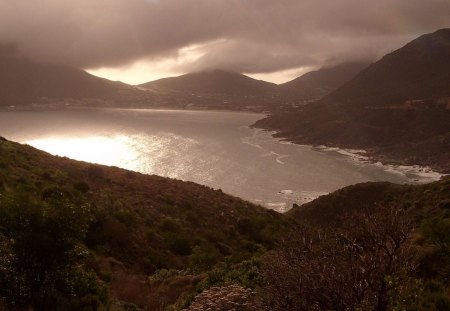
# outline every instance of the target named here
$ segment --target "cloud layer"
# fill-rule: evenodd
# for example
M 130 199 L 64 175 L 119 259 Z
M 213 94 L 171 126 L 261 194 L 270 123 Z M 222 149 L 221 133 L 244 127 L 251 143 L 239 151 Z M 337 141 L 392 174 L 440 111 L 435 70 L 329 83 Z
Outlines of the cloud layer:
M 50 0 L 0 1 L 0 44 L 15 44 L 24 55 L 42 60 L 68 64 L 86 68 L 125 66 L 139 60 L 152 60 L 177 59 L 185 47 L 194 47 L 195 56 L 171 62 L 174 71 L 185 72 L 210 68 L 220 68 L 250 73 L 264 73 L 355 59 L 373 59 L 400 46 L 418 35 L 450 26 L 450 0 L 338 0 L 115 0 L 82 0 L 72 1 Z

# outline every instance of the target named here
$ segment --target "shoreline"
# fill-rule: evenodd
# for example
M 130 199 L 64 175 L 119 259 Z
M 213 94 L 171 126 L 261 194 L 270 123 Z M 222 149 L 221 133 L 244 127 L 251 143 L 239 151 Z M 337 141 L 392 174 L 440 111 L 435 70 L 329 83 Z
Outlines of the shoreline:
M 146 107 L 138 106 L 134 107 L 132 106 L 128 107 L 118 106 L 89 106 L 61 105 L 40 105 L 38 106 L 26 105 L 24 106 L 0 106 L 0 112 L 39 112 L 65 110 L 75 110 L 79 109 L 94 110 L 106 109 L 119 110 L 142 110 L 165 111 L 175 111 L 198 112 L 225 112 L 234 113 L 251 114 L 260 115 L 264 117 L 269 117 L 271 112 L 267 111 L 259 111 L 231 109 L 219 109 L 199 108 L 197 109 L 193 108 L 171 107 Z
M 431 166 L 427 166 L 416 164 L 411 164 L 387 158 L 387 156 L 377 152 L 360 148 L 354 148 L 335 145 L 311 144 L 300 143 L 293 138 L 285 137 L 281 132 L 271 129 L 266 129 L 262 127 L 252 125 L 249 127 L 264 131 L 271 135 L 274 139 L 278 139 L 280 143 L 288 143 L 307 147 L 318 152 L 334 152 L 347 157 L 360 164 L 370 164 L 385 168 L 388 171 L 394 173 L 403 175 L 412 181 L 410 184 L 421 184 L 428 183 L 440 180 L 444 177 L 450 176 L 450 174 L 443 172 L 446 169 L 439 170 Z M 418 177 L 410 176 L 408 175 L 413 175 Z

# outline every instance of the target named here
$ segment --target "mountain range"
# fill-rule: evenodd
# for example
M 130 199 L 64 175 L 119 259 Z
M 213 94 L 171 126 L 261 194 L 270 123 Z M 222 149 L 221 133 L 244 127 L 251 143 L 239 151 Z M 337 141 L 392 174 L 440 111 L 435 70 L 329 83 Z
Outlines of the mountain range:
M 141 87 L 162 94 L 171 95 L 180 100 L 195 105 L 201 105 L 206 106 L 213 105 L 225 108 L 241 109 L 245 107 L 251 107 L 262 110 L 272 111 L 285 109 L 291 106 L 319 99 L 351 79 L 368 64 L 351 62 L 340 64 L 336 66 L 322 68 L 316 71 L 305 74 L 291 81 L 279 85 L 251 78 L 242 74 L 221 70 L 208 70 L 187 74 L 177 77 L 166 78 L 138 85 Z
M 63 65 L 40 62 L 25 58 L 11 48 L 3 46 L 0 49 L 0 82 L 2 86 L 0 93 L 0 106 L 25 106 L 33 104 L 134 107 L 153 107 L 236 109 L 236 110 L 249 109 L 260 111 L 267 110 L 278 110 L 290 104 L 316 99 L 333 90 L 343 83 L 351 79 L 360 66 L 352 63 L 340 65 L 334 68 L 325 68 L 299 78 L 289 83 L 279 85 L 251 78 L 242 74 L 217 69 L 191 73 L 176 77 L 166 78 L 134 86 L 93 76 L 83 70 Z

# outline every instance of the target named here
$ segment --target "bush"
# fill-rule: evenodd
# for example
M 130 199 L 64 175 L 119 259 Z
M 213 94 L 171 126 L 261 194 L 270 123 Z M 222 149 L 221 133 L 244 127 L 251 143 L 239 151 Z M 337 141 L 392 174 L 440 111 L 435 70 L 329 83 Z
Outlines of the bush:
M 170 242 L 169 247 L 170 249 L 174 254 L 182 256 L 187 256 L 191 254 L 192 250 L 189 241 L 183 238 L 177 237 L 176 237 Z
M 88 192 L 90 188 L 88 184 L 85 182 L 78 182 L 73 185 L 74 189 L 75 189 L 82 193 L 86 193 Z

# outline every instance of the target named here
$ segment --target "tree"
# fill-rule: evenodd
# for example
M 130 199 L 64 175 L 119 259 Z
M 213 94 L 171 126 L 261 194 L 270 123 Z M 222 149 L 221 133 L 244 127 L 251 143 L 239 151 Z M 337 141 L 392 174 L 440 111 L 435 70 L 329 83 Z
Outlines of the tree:
M 37 310 L 69 310 L 76 306 L 88 306 L 93 310 L 106 301 L 105 291 L 98 284 L 94 275 L 79 268 L 78 260 L 88 252 L 81 246 L 90 221 L 90 212 L 88 206 L 76 206 L 70 203 L 62 197 L 47 196 L 46 200 L 32 199 L 26 195 L 18 195 L 10 198 L 3 197 L 0 201 L 0 276 L 0 296 L 10 306 L 32 306 Z

